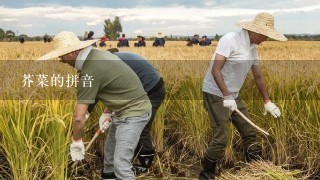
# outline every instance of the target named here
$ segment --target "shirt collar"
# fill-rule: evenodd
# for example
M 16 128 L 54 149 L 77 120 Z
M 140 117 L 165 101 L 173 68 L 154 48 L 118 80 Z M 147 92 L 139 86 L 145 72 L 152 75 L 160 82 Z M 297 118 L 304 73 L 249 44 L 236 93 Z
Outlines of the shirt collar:
M 249 34 L 247 30 L 246 29 L 242 29 L 240 33 L 240 36 L 244 46 L 247 48 L 251 49 L 256 47 L 256 44 L 251 44 L 250 41 Z
M 77 57 L 75 64 L 75 68 L 80 71 L 81 71 L 83 66 L 84 62 L 89 54 L 93 47 L 91 46 L 89 46 L 85 48 L 80 51 Z

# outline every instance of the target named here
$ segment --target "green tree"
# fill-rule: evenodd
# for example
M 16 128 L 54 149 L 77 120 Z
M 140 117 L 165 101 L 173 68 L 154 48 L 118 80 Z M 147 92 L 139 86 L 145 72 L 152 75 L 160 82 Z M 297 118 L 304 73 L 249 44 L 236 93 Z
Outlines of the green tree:
M 108 28 L 110 32 L 109 37 L 110 35 L 110 39 L 115 40 L 116 38 L 116 34 L 117 34 L 114 28 L 114 27 L 113 23 L 109 23 L 108 26 Z
M 119 38 L 119 32 L 122 32 L 122 26 L 120 20 L 120 19 L 117 15 L 113 21 L 112 21 L 109 19 L 105 20 L 104 28 L 104 32 L 106 36 L 110 37 L 110 39 L 115 40 L 118 36 Z
M 112 22 L 110 21 L 112 20 L 108 19 L 104 21 L 105 25 L 104 23 L 104 32 L 106 36 L 109 36 L 111 32 L 110 33 L 109 24 Z
M 214 39 L 217 41 L 220 41 L 218 40 L 222 37 L 220 36 L 217 34 L 216 34 Z
M 110 37 L 111 39 L 115 39 L 114 27 L 113 24 L 110 19 L 106 19 L 108 20 L 105 20 L 104 31 L 106 36 Z
M 4 39 L 5 35 L 5 31 L 4 30 L 0 28 L 0 40 L 2 41 Z
M 122 26 L 120 20 L 121 19 L 117 16 L 116 16 L 113 22 L 113 27 L 116 34 L 117 39 L 120 35 L 120 32 L 122 32 Z
M 15 33 L 11 30 L 7 30 L 6 33 L 7 36 L 15 36 Z
M 13 41 L 14 37 L 15 37 L 15 33 L 11 30 L 7 30 L 5 34 L 6 34 L 7 41 Z

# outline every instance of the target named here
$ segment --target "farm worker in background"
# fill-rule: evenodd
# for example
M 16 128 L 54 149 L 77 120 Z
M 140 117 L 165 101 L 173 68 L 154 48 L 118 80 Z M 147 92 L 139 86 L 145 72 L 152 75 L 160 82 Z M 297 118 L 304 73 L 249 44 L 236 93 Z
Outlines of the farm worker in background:
M 94 40 L 93 36 L 94 34 L 93 30 L 92 32 L 91 30 L 89 33 L 88 32 L 86 37 L 86 31 L 84 37 L 84 41 L 90 40 Z M 92 45 L 92 46 L 97 47 L 96 42 L 96 40 Z
M 206 35 L 204 35 L 199 43 L 200 46 L 207 46 L 211 45 L 211 40 L 209 38 L 208 39 Z
M 84 33 L 83 39 L 84 41 L 88 39 L 88 32 L 86 30 Z
M 194 45 L 198 45 L 199 43 L 199 35 L 197 34 L 195 34 L 191 40 L 191 43 Z
M 187 38 L 186 42 L 187 40 L 187 42 L 186 46 L 191 47 L 193 46 L 191 38 Z
M 163 37 L 165 37 L 164 33 L 160 32 L 157 32 L 155 36 L 156 38 L 154 42 L 153 43 L 153 47 L 157 47 L 160 46 L 164 47 L 165 43 L 165 38 Z
M 93 40 L 93 37 L 94 33 L 95 32 L 91 31 L 86 35 L 88 36 L 84 37 L 85 42 L 87 40 Z
M 129 47 L 129 42 L 127 38 L 126 39 L 125 34 L 121 34 L 123 35 L 117 40 L 119 41 L 117 45 L 117 47 Z
M 101 177 L 107 179 L 113 178 L 126 179 L 135 179 L 131 162 L 142 131 L 148 122 L 151 116 L 151 104 L 146 92 L 144 90 L 138 77 L 130 67 L 128 66 L 115 55 L 107 51 L 102 51 L 94 48 L 90 45 L 97 40 L 80 41 L 73 32 L 62 31 L 54 39 L 54 51 L 51 52 L 39 58 L 39 60 L 45 60 L 57 57 L 61 58 L 61 62 L 68 64 L 80 71 L 76 105 L 74 115 L 72 142 L 70 148 L 70 153 L 73 161 L 84 159 L 85 152 L 82 137 L 82 133 L 86 119 L 85 116 L 89 105 L 94 103 L 96 99 L 100 99 L 107 108 L 103 111 L 106 116 L 110 116 L 109 109 L 115 113 L 107 138 L 106 163 L 104 170 L 106 177 Z M 90 86 L 84 86 L 88 80 L 92 80 Z
M 224 154 L 225 149 L 227 145 L 229 126 L 230 120 L 234 125 L 242 137 L 245 156 L 248 162 L 255 160 L 261 159 L 262 149 L 258 144 L 256 138 L 256 130 L 239 115 L 233 110 L 238 109 L 245 115 L 249 116 L 244 105 L 239 96 L 239 91 L 245 80 L 247 73 L 251 69 L 255 81 L 264 101 L 265 115 L 269 112 L 275 118 L 280 117 L 281 114 L 279 109 L 275 104 L 271 102 L 267 90 L 265 80 L 259 66 L 257 50 L 257 46 L 269 37 L 276 40 L 283 41 L 287 41 L 286 37 L 274 29 L 274 19 L 272 15 L 267 13 L 259 13 L 253 21 L 240 21 L 237 25 L 243 29 L 239 32 L 234 32 L 224 35 L 219 41 L 207 72 L 205 76 L 202 89 L 205 107 L 209 114 L 212 124 L 214 135 L 213 139 L 210 143 L 202 162 L 203 170 L 199 175 L 199 179 L 214 179 L 216 163 Z
M 142 36 L 140 35 L 136 37 L 140 38 L 139 39 L 137 43 L 134 43 L 134 46 L 137 47 L 146 47 L 146 45 L 145 38 Z
M 101 40 L 99 44 L 99 47 L 105 47 L 106 45 L 105 41 L 106 43 L 107 39 L 107 38 L 108 37 L 105 36 L 101 37 Z
M 156 69 L 144 58 L 136 54 L 128 52 L 114 52 L 114 54 L 120 58 L 124 62 L 136 73 L 140 80 L 151 102 L 152 108 L 152 115 L 150 120 L 144 128 L 140 136 L 140 140 L 134 154 L 138 155 L 138 158 L 140 165 L 134 166 L 133 169 L 136 175 L 139 174 L 148 172 L 148 170 L 151 166 L 154 158 L 155 150 L 152 143 L 150 131 L 151 131 L 152 123 L 156 115 L 158 109 L 163 101 L 165 97 L 165 91 L 164 82 L 162 78 Z M 91 112 L 99 101 L 96 101 L 96 103 L 89 105 L 88 111 Z M 107 154 L 109 144 L 105 143 L 105 154 Z M 104 158 L 104 164 L 108 164 L 107 157 Z M 101 121 L 104 121 L 104 118 L 100 118 Z

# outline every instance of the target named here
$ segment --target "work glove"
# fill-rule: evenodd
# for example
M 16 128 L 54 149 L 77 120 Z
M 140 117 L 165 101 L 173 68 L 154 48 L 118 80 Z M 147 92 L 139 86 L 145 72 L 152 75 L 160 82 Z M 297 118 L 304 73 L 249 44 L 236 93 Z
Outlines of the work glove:
M 223 105 L 223 106 L 228 108 L 232 111 L 235 111 L 233 110 L 237 109 L 237 105 L 235 100 L 234 99 L 232 95 L 228 95 L 230 96 L 224 96 Z
M 87 112 L 86 111 L 85 117 L 85 121 L 89 118 L 90 114 Z
M 264 104 L 265 110 L 263 114 L 263 115 L 267 115 L 267 111 L 268 112 L 275 118 L 280 117 L 281 113 L 279 108 L 273 103 L 270 101 L 268 103 Z
M 111 124 L 112 120 L 112 115 L 114 114 L 110 113 L 107 113 L 103 112 L 99 120 L 99 126 L 102 133 L 106 132 L 104 131 L 108 129 Z
M 72 160 L 73 161 L 80 161 L 84 159 L 85 151 L 84 143 L 83 143 L 82 139 L 81 139 L 77 141 L 76 141 L 72 139 L 72 142 L 70 146 L 70 152 Z

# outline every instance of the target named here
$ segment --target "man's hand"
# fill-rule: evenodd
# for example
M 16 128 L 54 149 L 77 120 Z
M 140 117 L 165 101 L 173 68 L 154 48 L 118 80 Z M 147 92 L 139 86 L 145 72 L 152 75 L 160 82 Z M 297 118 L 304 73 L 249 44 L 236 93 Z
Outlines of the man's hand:
M 233 95 L 228 95 L 230 96 L 224 96 L 223 106 L 228 108 L 232 111 L 235 111 L 233 110 L 237 109 L 237 105 L 236 102 L 232 96 Z
M 72 160 L 73 161 L 80 161 L 84 159 L 85 151 L 84 143 L 83 143 L 82 139 L 76 141 L 72 139 L 72 142 L 70 146 L 70 152 Z
M 111 124 L 112 120 L 112 113 L 107 113 L 103 112 L 99 120 L 99 126 L 102 133 L 106 132 L 104 131 L 108 129 Z
M 268 112 L 275 118 L 276 118 L 280 117 L 281 113 L 279 108 L 273 103 L 270 101 L 268 103 L 264 104 L 265 110 L 263 114 L 264 115 L 268 114 L 266 113 Z

